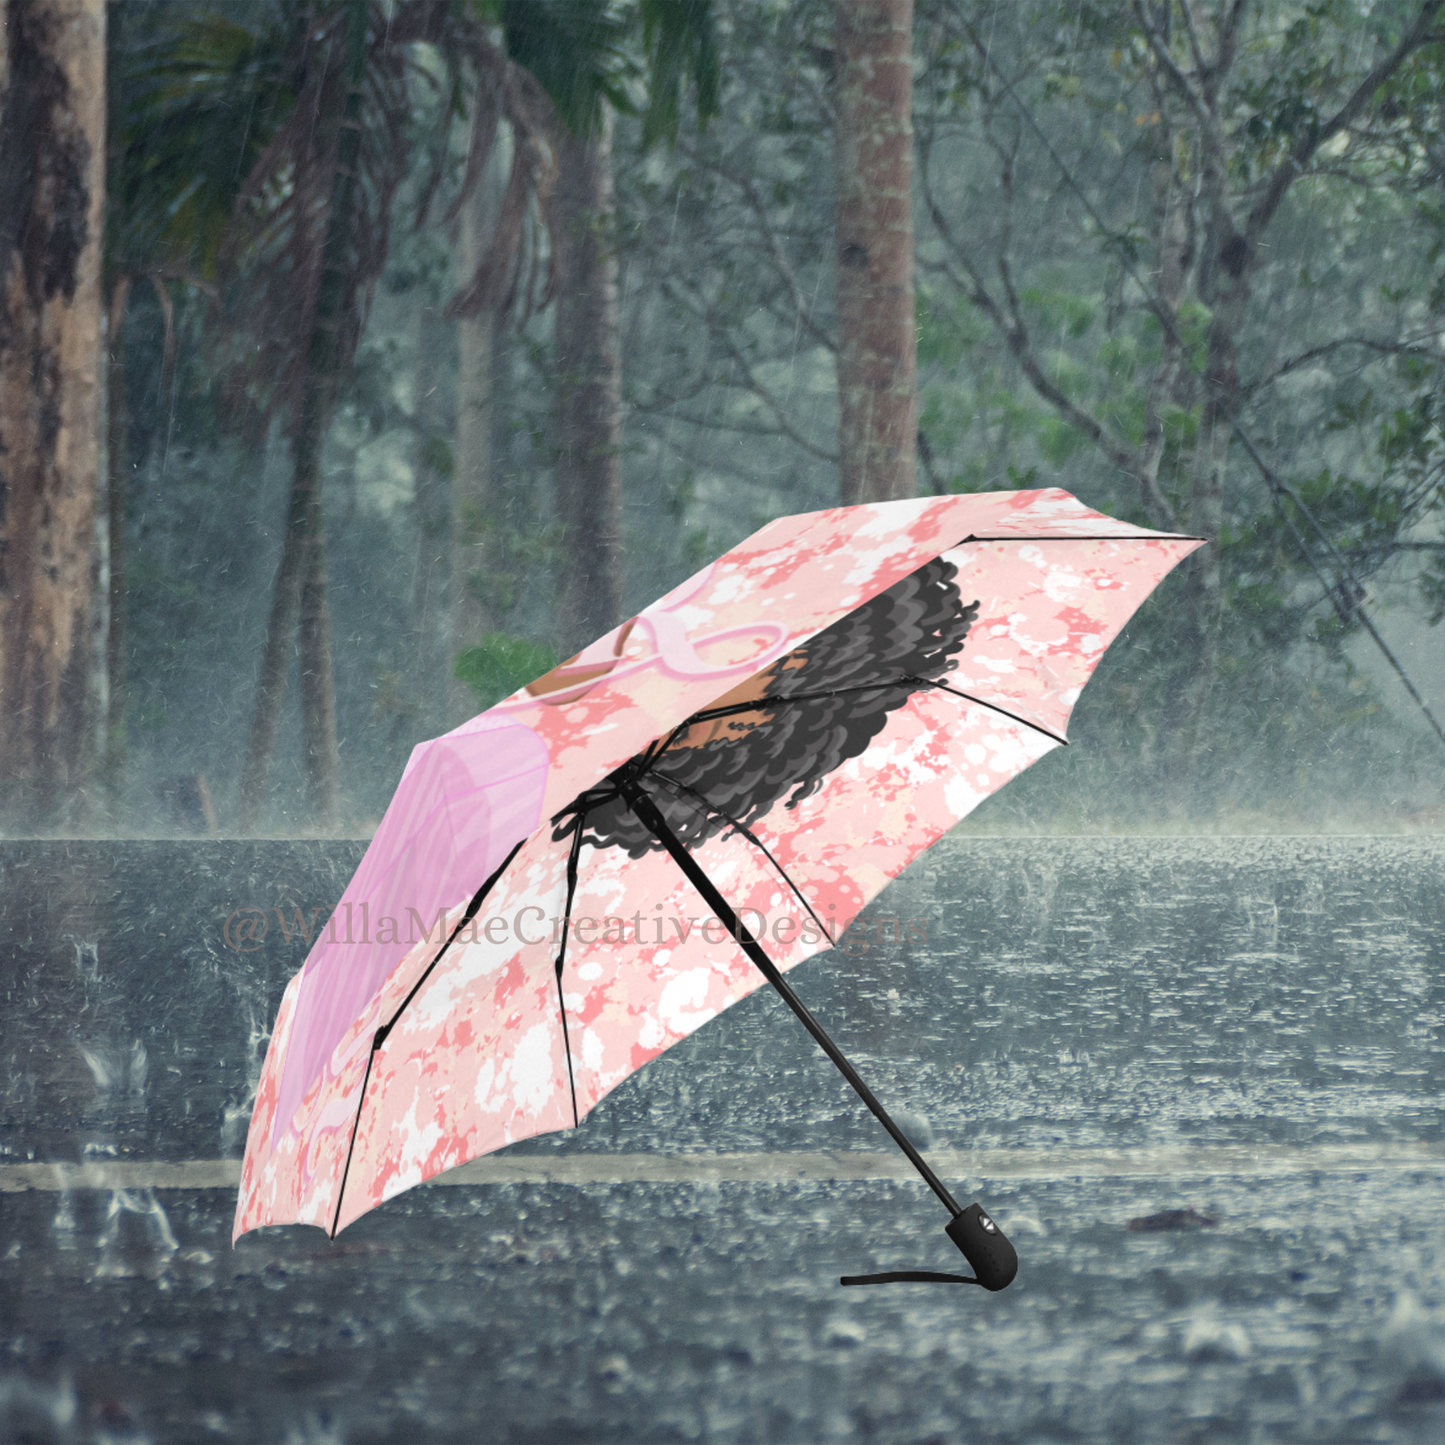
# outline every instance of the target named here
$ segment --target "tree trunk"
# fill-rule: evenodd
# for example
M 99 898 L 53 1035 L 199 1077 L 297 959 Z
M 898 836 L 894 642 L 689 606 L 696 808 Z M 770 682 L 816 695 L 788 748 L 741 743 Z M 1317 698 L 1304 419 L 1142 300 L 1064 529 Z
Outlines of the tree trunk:
M 1224 607 L 1220 541 L 1224 523 L 1224 489 L 1234 421 L 1239 406 L 1238 343 L 1245 322 L 1250 288 L 1247 248 L 1225 205 L 1216 209 L 1206 234 L 1202 295 L 1211 312 L 1198 430 L 1190 474 L 1189 531 L 1208 542 L 1187 560 L 1188 599 L 1182 633 L 1182 648 L 1188 670 L 1179 693 L 1186 722 L 1181 732 L 1182 773 L 1197 782 L 1204 778 L 1203 761 L 1211 746 L 1208 711 L 1217 673 L 1219 633 Z
M 128 442 L 129 424 L 129 396 L 124 354 L 124 322 L 131 281 L 129 275 L 116 278 L 110 299 L 107 332 L 107 497 L 109 564 L 108 584 L 109 598 L 106 649 L 107 701 L 103 750 L 103 782 L 112 829 L 123 827 L 126 760 L 126 720 L 128 673 L 128 619 L 126 589 L 126 553 L 130 467 Z
M 91 665 L 92 556 L 99 459 L 99 379 L 105 142 L 105 6 L 102 0 L 0 0 L 0 817 L 8 828 L 34 829 L 72 823 L 83 811 L 93 766 L 93 716 L 88 700 Z
M 1200 422 L 1194 460 L 1190 512 L 1191 530 L 1209 539 L 1210 545 L 1196 553 L 1204 613 L 1202 620 L 1211 636 L 1217 626 L 1222 605 L 1219 540 L 1223 524 L 1224 475 L 1239 402 L 1238 343 L 1245 323 L 1250 291 L 1250 259 L 1245 237 L 1236 230 L 1226 205 L 1218 206 L 1208 231 L 1207 244 L 1214 253 L 1205 257 L 1209 272 L 1202 299 L 1211 308 Z
M 450 534 L 447 512 L 448 476 L 454 476 L 454 452 L 448 445 L 441 396 L 439 363 L 448 351 L 451 329 L 434 306 L 423 306 L 418 317 L 414 412 L 413 505 L 416 546 L 412 588 L 412 615 L 415 638 L 409 692 L 416 699 L 415 734 L 418 741 L 442 731 L 452 679 L 444 663 L 449 632 L 445 612 L 448 543 Z
M 283 551 L 273 587 L 273 596 L 248 745 L 248 752 L 241 782 L 236 831 L 248 835 L 256 832 L 266 794 L 270 761 L 291 661 L 303 578 L 302 539 L 305 523 L 296 516 L 298 497 L 293 483 L 291 502 L 283 538 Z
M 491 308 L 457 319 L 458 357 L 455 469 L 452 490 L 451 529 L 451 629 L 449 661 L 496 627 L 487 599 L 489 576 L 489 534 L 496 529 L 491 483 L 493 346 L 496 318 Z M 469 284 L 488 249 L 495 210 L 490 187 L 480 183 L 462 212 L 458 276 L 462 286 Z M 448 676 L 451 723 L 463 722 L 477 712 L 477 697 L 465 683 Z
M 605 106 L 597 135 L 584 139 L 564 135 L 560 148 L 558 182 L 554 193 L 558 283 L 555 324 L 558 401 L 556 510 L 563 529 L 564 573 L 556 633 L 564 656 L 608 631 L 624 618 L 621 468 L 622 425 L 618 277 L 615 249 L 610 110 Z
M 915 288 L 912 218 L 912 0 L 835 0 L 836 289 L 837 293 L 840 492 L 844 505 L 916 495 L 917 433 Z
M 1155 133 L 1156 155 L 1152 166 L 1155 203 L 1155 294 L 1171 324 L 1161 338 L 1162 353 L 1159 367 L 1150 380 L 1145 402 L 1144 436 L 1140 451 L 1139 484 L 1150 527 L 1166 531 L 1177 531 L 1179 518 L 1161 487 L 1160 472 L 1167 446 L 1166 411 L 1172 405 L 1187 407 L 1192 399 L 1187 392 L 1179 319 L 1194 250 L 1192 195 L 1175 169 L 1174 131 L 1162 126 Z
M 321 483 L 319 474 L 308 483 L 315 517 L 307 529 L 306 568 L 299 608 L 300 693 L 308 816 L 313 827 L 330 834 L 339 823 L 339 762 L 333 660 L 330 642 L 327 568 L 321 498 Z
M 348 291 L 347 274 L 355 217 L 355 182 L 360 146 L 361 85 L 366 57 L 367 0 L 352 0 L 346 33 L 345 88 L 333 92 L 342 98 L 338 114 L 318 117 L 318 123 L 337 132 L 332 184 L 316 302 L 310 333 L 293 442 L 293 476 L 282 559 L 277 574 L 240 801 L 238 828 L 248 834 L 258 825 L 298 618 L 300 623 L 301 696 L 308 815 L 314 829 L 333 832 L 338 822 L 339 773 L 332 660 L 330 648 L 321 470 L 321 456 L 338 384 L 338 333 Z

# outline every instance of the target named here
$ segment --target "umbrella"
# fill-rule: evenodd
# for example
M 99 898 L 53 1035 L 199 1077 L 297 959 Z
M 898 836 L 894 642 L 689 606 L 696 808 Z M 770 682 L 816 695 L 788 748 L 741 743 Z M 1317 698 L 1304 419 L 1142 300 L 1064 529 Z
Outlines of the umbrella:
M 1092 511 L 1059 489 L 902 500 L 777 519 L 576 657 L 450 733 L 417 746 L 364 859 L 279 1007 L 250 1123 L 233 1237 L 262 1225 L 305 1221 L 335 1233 L 371 1208 L 439 1173 L 524 1138 L 577 1125 L 613 1087 L 766 980 L 778 991 L 950 1212 L 948 1233 L 989 1289 L 1007 1286 L 1018 1266 L 1014 1250 L 979 1204 L 961 1207 L 787 982 L 787 971 L 835 942 L 850 919 L 916 856 L 1011 778 L 1065 740 L 1070 710 L 1105 649 L 1155 585 L 1199 540 L 1148 531 Z

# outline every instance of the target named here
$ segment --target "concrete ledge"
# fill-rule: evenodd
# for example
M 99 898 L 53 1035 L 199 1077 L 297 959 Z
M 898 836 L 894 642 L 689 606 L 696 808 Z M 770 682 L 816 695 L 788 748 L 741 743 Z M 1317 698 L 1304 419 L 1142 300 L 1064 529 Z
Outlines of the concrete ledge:
M 1094 1149 L 927 1151 L 930 1164 L 946 1179 L 1032 1179 L 1266 1177 L 1300 1174 L 1445 1169 L 1445 1144 L 1395 1144 L 1378 1145 L 1166 1148 L 1116 1151 Z M 751 1152 L 723 1154 L 594 1153 L 484 1157 L 451 1170 L 429 1182 L 441 1186 L 479 1186 L 501 1184 L 751 1183 L 830 1182 L 878 1180 L 920 1181 L 903 1156 L 879 1151 Z M 235 1189 L 240 1182 L 240 1160 L 37 1162 L 0 1165 L 0 1192 L 153 1189 Z

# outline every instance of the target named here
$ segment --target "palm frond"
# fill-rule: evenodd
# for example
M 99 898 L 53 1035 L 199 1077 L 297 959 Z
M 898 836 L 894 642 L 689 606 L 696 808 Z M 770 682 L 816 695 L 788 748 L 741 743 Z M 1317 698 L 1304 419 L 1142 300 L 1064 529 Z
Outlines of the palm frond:
M 643 48 L 647 58 L 648 100 L 643 117 L 643 143 L 647 147 L 662 139 L 674 141 L 680 121 L 684 86 L 690 82 L 695 91 L 698 119 L 703 123 L 720 112 L 720 70 L 718 46 L 711 0 L 641 0 Z

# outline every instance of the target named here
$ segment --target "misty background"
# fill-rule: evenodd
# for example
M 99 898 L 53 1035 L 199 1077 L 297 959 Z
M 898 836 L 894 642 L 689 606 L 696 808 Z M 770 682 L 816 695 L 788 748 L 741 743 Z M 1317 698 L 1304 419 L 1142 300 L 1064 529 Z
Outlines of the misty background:
M 94 672 L 85 757 L 41 806 L 9 807 L 8 833 L 368 835 L 414 746 L 495 701 L 777 516 L 840 504 L 838 185 L 847 110 L 835 59 L 835 6 L 815 0 L 550 0 L 448 5 L 130 0 L 107 10 L 104 431 L 93 590 Z M 1165 583 L 1110 651 L 1076 710 L 1071 749 L 1051 755 L 964 825 L 979 830 L 1439 828 L 1445 748 L 1361 624 L 1369 615 L 1438 716 L 1445 712 L 1442 366 L 1445 319 L 1445 24 L 1420 3 L 1068 4 L 918 0 L 912 20 L 912 191 L 918 415 L 913 480 L 918 494 L 1061 486 L 1111 516 L 1209 537 L 1212 546 Z M 318 808 L 306 636 L 318 585 L 325 605 L 336 724 L 332 804 Z M 274 622 L 309 426 L 316 455 L 311 537 L 325 547 L 285 630 Z M 338 239 L 337 152 L 348 129 L 359 136 L 347 234 Z M 577 465 L 578 396 L 611 364 L 590 402 L 596 466 Z M 242 785 L 268 704 L 275 731 L 247 812 Z M 609 485 L 621 520 L 616 545 L 585 520 Z
M 0 0 L 0 948 L 8 1006 L 0 1084 L 0 1437 L 44 1441 L 652 1441 L 1259 1441 L 1436 1445 L 1444 1408 L 1445 736 L 1445 511 L 1445 0 Z M 955 1262 L 931 1197 L 894 1176 L 877 1128 L 771 990 L 760 989 L 621 1083 L 584 1122 L 395 1197 L 341 1234 L 264 1229 L 229 1247 L 242 1154 L 277 1010 L 325 910 L 355 870 L 412 749 L 545 671 L 777 516 L 860 501 L 1055 485 L 1132 524 L 1206 537 L 1110 647 L 1058 748 L 921 857 L 796 984 L 916 1141 L 1017 1240 L 1025 1268 L 1009 1291 L 838 1288 L 843 1271 Z M 239 948 L 232 918 L 275 920 Z

